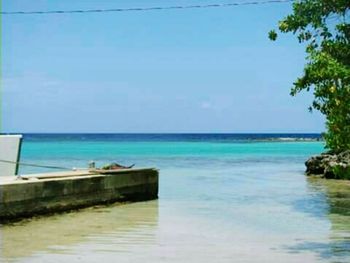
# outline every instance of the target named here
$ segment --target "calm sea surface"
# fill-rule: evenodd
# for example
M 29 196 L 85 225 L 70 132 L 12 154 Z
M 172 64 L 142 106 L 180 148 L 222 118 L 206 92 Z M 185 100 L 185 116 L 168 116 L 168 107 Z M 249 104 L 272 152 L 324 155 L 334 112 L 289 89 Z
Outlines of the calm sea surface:
M 307 134 L 302 135 L 280 134 L 231 135 L 189 134 L 146 135 L 134 134 L 104 135 L 28 135 L 24 137 L 21 160 L 25 162 L 66 167 L 86 167 L 89 161 L 94 160 L 98 166 L 115 161 L 127 165 L 135 163 L 137 167 L 156 167 L 160 169 L 160 187 L 159 200 L 123 205 L 101 206 L 51 216 L 39 217 L 7 225 L 0 225 L 0 262 L 236 262 L 350 262 L 350 183 L 307 178 L 303 175 L 305 158 L 323 151 L 323 143 L 318 141 L 290 141 L 290 137 L 314 139 L 319 135 Z M 47 171 L 39 168 L 21 167 L 20 173 L 30 173 Z

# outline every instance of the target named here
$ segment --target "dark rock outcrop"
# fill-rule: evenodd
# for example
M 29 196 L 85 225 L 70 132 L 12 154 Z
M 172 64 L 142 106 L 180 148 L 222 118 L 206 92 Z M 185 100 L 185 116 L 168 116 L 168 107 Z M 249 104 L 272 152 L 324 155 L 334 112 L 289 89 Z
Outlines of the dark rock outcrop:
M 322 153 L 321 155 L 313 156 L 306 161 L 305 164 L 307 168 L 305 173 L 308 175 L 316 175 L 327 178 L 340 179 L 350 179 L 350 150 L 347 150 L 338 154 L 332 153 Z

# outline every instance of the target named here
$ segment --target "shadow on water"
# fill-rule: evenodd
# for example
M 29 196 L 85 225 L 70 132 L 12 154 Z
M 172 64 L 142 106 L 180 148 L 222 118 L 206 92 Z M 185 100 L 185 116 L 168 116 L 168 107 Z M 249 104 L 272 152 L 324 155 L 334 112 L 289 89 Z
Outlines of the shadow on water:
M 6 262 L 29 257 L 35 254 L 52 252 L 59 253 L 68 253 L 69 247 L 93 240 L 96 242 L 105 242 L 115 236 L 119 237 L 114 242 L 130 242 L 130 235 L 134 235 L 138 237 L 132 242 L 145 243 L 152 243 L 158 223 L 158 201 L 143 202 L 123 205 L 98 206 L 77 211 L 49 216 L 43 216 L 5 225 L 0 225 L 0 262 Z
M 307 251 L 312 251 L 317 253 L 321 259 L 333 262 L 350 262 L 350 181 L 332 180 L 328 180 L 316 178 L 308 178 L 308 188 L 311 196 L 311 200 L 298 201 L 296 208 L 313 216 L 324 218 L 330 222 L 330 230 L 329 235 L 326 240 L 314 241 L 304 241 L 293 246 L 289 246 L 288 249 L 291 253 L 299 253 Z

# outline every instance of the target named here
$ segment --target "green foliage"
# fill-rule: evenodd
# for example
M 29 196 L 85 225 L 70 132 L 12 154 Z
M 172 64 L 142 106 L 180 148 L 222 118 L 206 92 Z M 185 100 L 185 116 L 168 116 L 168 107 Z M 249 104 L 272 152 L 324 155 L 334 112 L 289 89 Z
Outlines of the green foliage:
M 283 33 L 292 33 L 297 36 L 299 43 L 306 43 L 307 63 L 305 66 L 303 75 L 296 80 L 290 94 L 294 96 L 302 90 L 313 91 L 314 99 L 310 110 L 314 109 L 318 110 L 326 116 L 327 131 L 324 136 L 326 142 L 326 146 L 335 152 L 339 152 L 350 149 L 350 25 L 349 20 L 350 0 L 300 0 L 293 3 L 293 13 L 289 15 L 279 22 L 278 28 Z M 273 30 L 269 32 L 269 37 L 272 41 L 277 39 L 277 33 Z
M 345 179 L 350 180 L 350 168 L 349 166 L 345 167 L 339 165 L 334 167 L 333 168 L 334 179 Z

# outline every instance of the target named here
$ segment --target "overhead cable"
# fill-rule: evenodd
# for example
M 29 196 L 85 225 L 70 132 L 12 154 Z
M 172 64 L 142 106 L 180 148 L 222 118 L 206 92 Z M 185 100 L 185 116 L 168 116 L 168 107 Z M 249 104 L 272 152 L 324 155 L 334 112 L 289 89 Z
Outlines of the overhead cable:
M 169 6 L 150 7 L 128 8 L 124 8 L 102 9 L 75 10 L 62 10 L 40 11 L 8 11 L 0 12 L 0 14 L 5 15 L 39 15 L 60 14 L 72 14 L 95 13 L 102 13 L 121 12 L 144 11 L 168 10 L 185 9 L 213 8 L 225 7 L 229 7 L 249 5 L 258 5 L 280 3 L 286 3 L 294 1 L 292 0 L 266 0 L 264 1 L 238 2 L 234 3 L 210 4 L 197 5 Z

